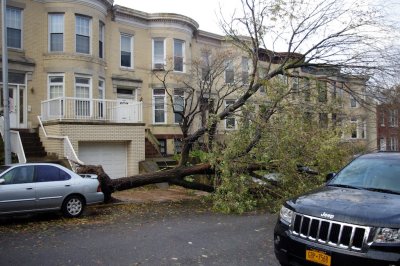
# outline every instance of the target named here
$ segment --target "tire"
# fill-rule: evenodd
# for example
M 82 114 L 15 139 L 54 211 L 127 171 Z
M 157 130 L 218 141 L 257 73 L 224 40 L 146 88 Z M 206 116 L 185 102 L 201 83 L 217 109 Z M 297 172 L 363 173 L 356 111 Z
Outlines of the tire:
M 62 206 L 62 211 L 64 216 L 70 218 L 74 218 L 78 217 L 82 214 L 84 209 L 85 203 L 82 197 L 77 195 L 73 195 L 66 198 Z

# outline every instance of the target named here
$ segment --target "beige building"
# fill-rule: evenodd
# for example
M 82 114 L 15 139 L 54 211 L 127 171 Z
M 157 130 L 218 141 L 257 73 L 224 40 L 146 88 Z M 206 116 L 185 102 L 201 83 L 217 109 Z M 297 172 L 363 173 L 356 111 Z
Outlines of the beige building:
M 178 151 L 182 135 L 179 125 L 179 116 L 174 114 L 168 100 L 171 94 L 175 100 L 180 101 L 182 84 L 178 82 L 188 76 L 197 60 L 205 58 L 204 50 L 220 50 L 229 46 L 224 37 L 199 30 L 199 24 L 190 18 L 175 14 L 149 14 L 113 4 L 112 0 L 57 1 L 53 0 L 8 0 L 7 5 L 7 39 L 9 62 L 9 77 L 8 81 L 11 129 L 37 131 L 47 153 L 91 164 L 101 164 L 113 178 L 139 173 L 139 161 L 145 160 L 147 147 L 157 146 L 162 154 L 172 154 Z M 233 130 L 238 126 L 234 117 L 220 122 L 219 131 Z M 247 58 L 236 54 L 233 61 L 242 67 L 243 78 L 249 72 Z M 166 81 L 167 92 L 159 78 L 167 70 L 172 74 Z M 228 67 L 221 82 L 233 79 L 234 72 Z M 368 131 L 365 135 L 357 133 L 356 139 L 365 139 L 374 134 Z M 225 106 L 236 99 L 226 99 Z

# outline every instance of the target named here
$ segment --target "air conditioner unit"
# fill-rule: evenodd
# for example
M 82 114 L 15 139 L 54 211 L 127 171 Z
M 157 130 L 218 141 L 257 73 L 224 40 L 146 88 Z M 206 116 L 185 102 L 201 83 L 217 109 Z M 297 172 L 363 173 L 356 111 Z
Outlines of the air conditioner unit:
M 155 63 L 154 66 L 154 70 L 164 70 L 164 64 L 160 63 Z

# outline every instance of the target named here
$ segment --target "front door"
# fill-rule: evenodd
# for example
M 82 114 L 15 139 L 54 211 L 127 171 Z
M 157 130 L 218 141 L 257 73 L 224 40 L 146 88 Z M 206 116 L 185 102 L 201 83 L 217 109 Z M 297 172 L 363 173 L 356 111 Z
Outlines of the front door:
M 10 124 L 10 128 L 27 128 L 27 119 L 26 96 L 26 86 L 17 84 L 8 84 L 9 94 L 9 110 Z M 3 87 L 1 84 L 1 102 L 1 106 L 3 106 Z

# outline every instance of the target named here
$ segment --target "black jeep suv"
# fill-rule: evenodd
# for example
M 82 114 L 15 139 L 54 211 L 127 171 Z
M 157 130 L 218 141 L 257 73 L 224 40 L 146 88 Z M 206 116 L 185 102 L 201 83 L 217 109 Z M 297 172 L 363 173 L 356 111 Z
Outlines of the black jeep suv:
M 324 187 L 301 196 L 288 200 L 282 207 L 274 232 L 275 252 L 277 258 L 282 265 L 286 265 L 367 266 L 400 266 L 400 153 L 375 153 L 361 156 L 354 160 L 328 181 Z

